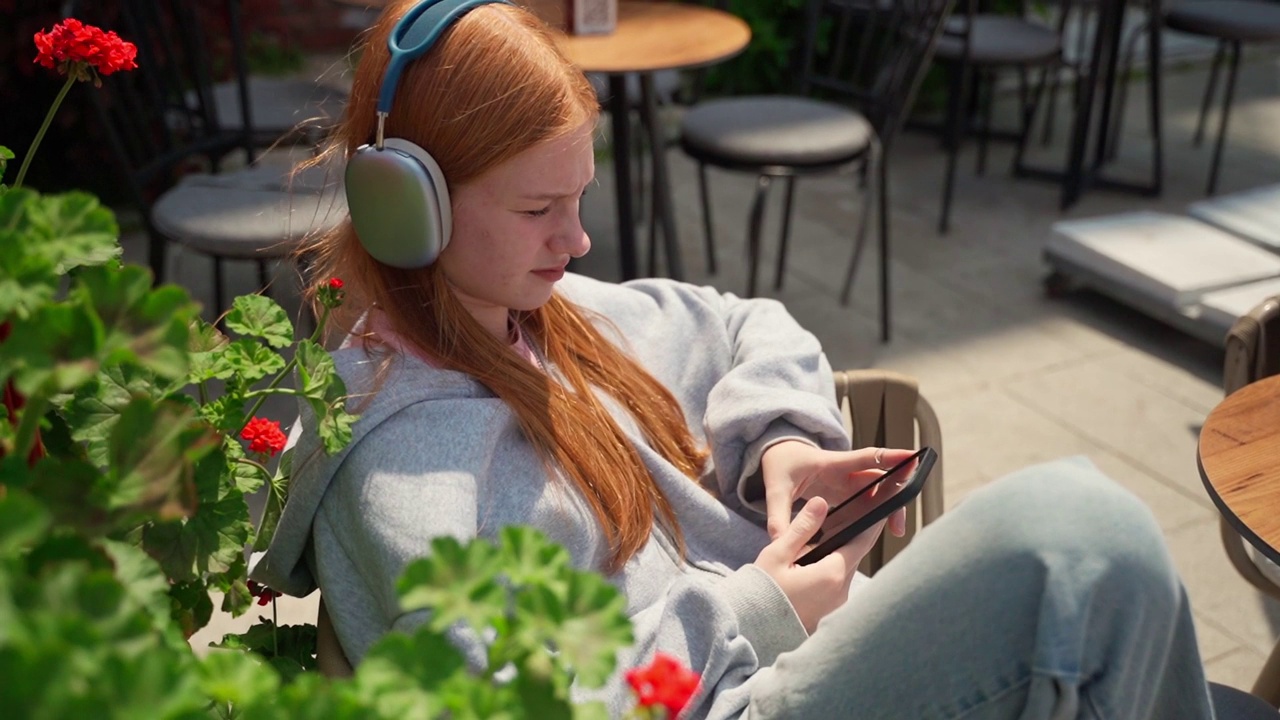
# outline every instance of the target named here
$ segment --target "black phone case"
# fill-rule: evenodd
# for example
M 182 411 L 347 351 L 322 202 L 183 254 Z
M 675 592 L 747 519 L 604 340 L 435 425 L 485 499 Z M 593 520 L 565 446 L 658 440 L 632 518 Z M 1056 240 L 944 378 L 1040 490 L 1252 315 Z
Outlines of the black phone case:
M 910 462 L 918 456 L 918 468 L 910 483 L 889 500 L 843 528 L 829 535 L 816 546 L 797 560 L 795 564 L 806 565 L 816 562 L 851 541 L 856 537 L 910 502 L 921 492 L 937 458 L 937 452 L 926 446 L 898 465 L 903 465 Z M 832 512 L 857 498 L 856 494 L 831 510 Z M 887 475 L 897 469 L 896 466 L 885 473 Z

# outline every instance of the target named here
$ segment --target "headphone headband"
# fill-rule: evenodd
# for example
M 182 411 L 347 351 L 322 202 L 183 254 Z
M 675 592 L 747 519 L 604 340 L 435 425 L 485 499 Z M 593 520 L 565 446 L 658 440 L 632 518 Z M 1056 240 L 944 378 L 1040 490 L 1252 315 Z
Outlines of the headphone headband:
M 476 7 L 487 4 L 514 4 L 508 0 L 425 0 L 409 10 L 397 23 L 388 37 L 388 47 L 390 51 L 390 61 L 384 76 L 377 103 L 377 112 L 381 115 L 389 114 L 401 72 L 408 63 L 427 52 L 435 43 L 443 32 L 459 18 Z

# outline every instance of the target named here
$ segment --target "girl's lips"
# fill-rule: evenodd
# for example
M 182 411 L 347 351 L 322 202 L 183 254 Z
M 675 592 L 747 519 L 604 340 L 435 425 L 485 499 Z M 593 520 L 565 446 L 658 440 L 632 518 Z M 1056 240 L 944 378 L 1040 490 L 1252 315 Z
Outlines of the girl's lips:
M 559 268 L 555 268 L 538 270 L 533 271 L 533 274 L 537 275 L 551 282 L 559 281 L 565 275 L 565 270 L 564 266 Z

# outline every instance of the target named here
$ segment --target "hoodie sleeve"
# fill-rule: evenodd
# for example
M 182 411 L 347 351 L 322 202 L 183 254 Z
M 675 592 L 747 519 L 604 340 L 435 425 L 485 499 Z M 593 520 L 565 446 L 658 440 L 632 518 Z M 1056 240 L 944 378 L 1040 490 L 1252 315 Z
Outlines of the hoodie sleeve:
M 487 432 L 494 440 L 503 437 L 497 413 L 477 412 L 478 399 L 422 402 L 404 408 L 362 439 L 335 475 L 314 523 L 314 548 L 317 570 L 332 612 L 347 615 L 334 626 L 348 631 L 342 645 L 357 660 L 386 629 L 409 631 L 425 619 L 425 613 L 402 613 L 395 584 L 411 561 L 429 554 L 431 540 L 446 535 L 465 542 L 477 536 L 477 486 L 492 457 L 492 444 L 482 441 Z M 456 632 L 450 636 L 473 664 L 483 655 L 475 638 Z M 466 415 L 469 424 L 452 439 L 440 436 L 440 429 L 458 427 L 459 417 Z
M 801 327 L 780 302 L 770 299 L 745 299 L 710 288 L 662 280 L 639 280 L 623 286 L 631 295 L 602 305 L 601 312 L 621 329 L 631 350 L 678 398 L 694 426 L 701 425 L 711 450 L 721 497 L 733 507 L 753 507 L 762 514 L 764 492 L 759 470 L 761 456 L 768 447 L 784 439 L 799 439 L 831 451 L 848 449 L 849 441 L 834 395 L 833 372 L 816 337 Z

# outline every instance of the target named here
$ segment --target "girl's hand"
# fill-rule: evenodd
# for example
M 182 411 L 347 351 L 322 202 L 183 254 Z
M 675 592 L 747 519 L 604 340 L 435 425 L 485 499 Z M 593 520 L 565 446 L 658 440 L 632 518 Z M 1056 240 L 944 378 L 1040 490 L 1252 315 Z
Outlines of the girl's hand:
M 784 441 L 768 448 L 760 460 L 766 499 L 767 527 L 770 537 L 777 541 L 792 522 L 792 507 L 798 497 L 823 497 L 829 506 L 834 506 L 881 477 L 884 471 L 909 457 L 914 451 L 871 447 L 845 452 L 827 451 L 799 441 Z M 905 532 L 905 508 L 889 516 L 890 533 L 901 537 Z
M 809 500 L 794 519 L 790 521 L 780 536 L 762 550 L 754 564 L 772 577 L 788 598 L 807 632 L 813 633 L 821 619 L 846 601 L 851 581 L 861 560 L 871 549 L 883 529 L 885 520 L 855 538 L 849 543 L 816 562 L 806 566 L 795 565 L 805 546 L 820 527 L 827 513 L 828 505 L 822 497 L 814 497 Z

